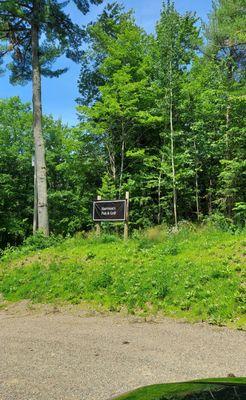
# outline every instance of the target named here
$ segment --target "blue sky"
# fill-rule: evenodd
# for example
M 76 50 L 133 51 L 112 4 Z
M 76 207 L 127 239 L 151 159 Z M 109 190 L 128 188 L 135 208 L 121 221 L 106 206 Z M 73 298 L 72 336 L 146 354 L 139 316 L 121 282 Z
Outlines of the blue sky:
M 57 79 L 43 79 L 42 86 L 43 113 L 51 114 L 56 118 L 61 118 L 63 122 L 72 125 L 76 124 L 76 104 L 75 100 L 78 96 L 77 83 L 80 67 L 66 59 L 62 59 L 59 65 L 69 67 L 69 71 Z M 141 26 L 148 32 L 153 32 L 155 28 L 156 23 L 159 18 L 162 5 L 162 0 L 120 0 L 126 9 L 134 9 L 137 23 Z M 8 74 L 0 77 L 0 98 L 4 98 L 18 95 L 24 101 L 31 102 L 32 97 L 31 88 L 31 84 L 24 86 L 11 86 L 8 79 Z M 211 0 L 176 0 L 175 5 L 179 12 L 192 11 L 196 12 L 199 17 L 206 20 L 211 7 Z M 103 5 L 91 8 L 91 12 L 84 17 L 72 4 L 69 8 L 69 12 L 73 20 L 79 24 L 83 25 L 96 18 L 98 14 L 103 9 Z M 104 7 L 106 3 L 113 1 L 104 0 Z

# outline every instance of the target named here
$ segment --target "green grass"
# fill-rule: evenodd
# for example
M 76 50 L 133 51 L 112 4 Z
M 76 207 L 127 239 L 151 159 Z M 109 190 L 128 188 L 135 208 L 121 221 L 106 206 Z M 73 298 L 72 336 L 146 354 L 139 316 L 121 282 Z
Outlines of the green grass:
M 208 226 L 199 228 L 189 225 L 184 227 L 177 233 L 170 233 L 167 229 L 154 228 L 125 242 L 119 238 L 111 235 L 106 235 L 99 238 L 91 237 L 87 238 L 79 237 L 68 239 L 47 249 L 33 251 L 25 248 L 9 253 L 0 260 L 0 292 L 6 300 L 15 302 L 26 298 L 38 303 L 77 303 L 84 302 L 113 311 L 126 310 L 131 313 L 146 315 L 159 312 L 169 316 L 187 319 L 191 321 L 206 321 L 220 325 L 224 324 L 245 328 L 246 304 L 246 282 L 245 251 L 246 239 L 245 232 L 237 233 L 226 232 Z
M 141 388 L 138 389 L 130 393 L 117 397 L 117 400 L 163 400 L 167 399 L 178 400 L 178 399 L 203 400 L 217 399 L 224 400 L 243 399 L 245 397 L 246 389 L 246 378 L 236 378 L 232 379 L 226 378 L 219 378 L 221 379 L 216 379 L 200 381 L 187 382 L 183 383 L 165 384 L 153 385 Z M 240 387 L 236 385 L 242 385 Z

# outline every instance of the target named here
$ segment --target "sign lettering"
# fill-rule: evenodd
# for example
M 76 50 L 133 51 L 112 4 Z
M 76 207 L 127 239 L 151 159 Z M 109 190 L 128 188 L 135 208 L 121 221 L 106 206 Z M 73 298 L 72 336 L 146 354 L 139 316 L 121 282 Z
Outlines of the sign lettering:
M 125 221 L 126 219 L 126 202 L 125 200 L 121 200 L 105 201 L 98 200 L 93 202 L 93 220 L 96 221 L 116 221 L 114 222 L 121 221 Z

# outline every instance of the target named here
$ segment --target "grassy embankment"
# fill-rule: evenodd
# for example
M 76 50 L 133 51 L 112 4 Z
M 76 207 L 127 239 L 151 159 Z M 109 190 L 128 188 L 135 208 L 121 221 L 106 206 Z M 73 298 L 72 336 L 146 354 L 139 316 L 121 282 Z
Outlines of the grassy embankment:
M 112 311 L 124 310 L 144 315 L 159 313 L 180 318 L 186 318 L 191 321 L 207 321 L 218 325 L 223 324 L 244 328 L 246 324 L 246 282 L 245 249 L 246 239 L 245 232 L 236 234 L 221 231 L 211 227 L 194 228 L 188 225 L 175 234 L 164 229 L 160 230 L 155 228 L 126 242 L 114 236 L 105 235 L 100 238 L 85 238 L 77 236 L 47 249 L 35 251 L 26 247 L 3 256 L 0 262 L 0 291 L 3 299 L 14 302 L 25 299 L 40 303 L 71 303 L 76 304 L 83 302 Z
M 130 393 L 117 397 L 117 400 L 179 400 L 183 399 L 188 400 L 208 400 L 212 399 L 217 400 L 242 400 L 245 398 L 246 390 L 246 378 L 221 378 L 219 379 L 211 379 L 180 383 L 152 385 L 138 389 Z

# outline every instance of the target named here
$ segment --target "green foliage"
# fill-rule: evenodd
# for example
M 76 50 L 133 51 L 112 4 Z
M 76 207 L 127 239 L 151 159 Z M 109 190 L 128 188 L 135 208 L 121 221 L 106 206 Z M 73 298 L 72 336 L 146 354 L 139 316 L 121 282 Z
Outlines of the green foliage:
M 245 227 L 246 223 L 246 203 L 244 202 L 237 202 L 233 210 L 235 213 L 235 219 L 238 225 Z
M 0 253 L 1 255 L 1 260 L 8 260 L 17 258 L 22 255 L 26 255 L 33 252 L 54 246 L 55 246 L 61 243 L 64 239 L 60 236 L 56 236 L 52 234 L 48 237 L 41 232 L 36 232 L 35 235 L 27 237 L 28 238 L 24 239 L 23 244 L 19 247 L 7 247 Z
M 166 2 L 163 7 L 157 27 L 157 37 L 148 36 L 137 27 L 131 14 L 127 14 L 116 5 L 106 8 L 96 23 L 88 27 L 88 37 L 91 48 L 85 59 L 90 63 L 90 71 L 101 77 L 92 101 L 84 99 L 80 102 L 87 105 L 79 108 L 83 123 L 81 127 L 91 132 L 102 148 L 105 172 L 99 192 L 105 197 L 122 196 L 124 190 L 129 190 L 131 194 L 131 204 L 130 219 L 133 228 L 146 227 L 154 223 L 173 222 L 174 189 L 177 197 L 177 210 L 180 219 L 202 220 L 203 216 L 216 212 L 223 212 L 225 216 L 238 221 L 234 209 L 236 202 L 245 202 L 245 146 L 245 122 L 242 117 L 245 104 L 245 97 L 241 91 L 242 79 L 239 79 L 241 63 L 233 67 L 234 78 L 229 77 L 227 60 L 221 57 L 219 62 L 209 55 L 198 56 L 197 52 L 201 43 L 196 16 L 189 13 L 182 15 L 176 11 L 173 2 Z M 82 71 L 80 83 L 84 88 L 86 73 Z M 211 18 L 211 26 L 220 15 L 217 11 Z M 216 6 L 223 13 L 224 1 Z M 96 67 L 90 62 L 97 56 Z M 172 121 L 172 130 L 170 134 L 170 117 Z
M 169 232 L 165 229 L 158 229 L 160 237 L 154 235 L 148 231 L 135 236 L 126 243 L 118 237 L 111 235 L 72 238 L 62 241 L 58 238 L 45 239 L 41 237 L 27 240 L 24 246 L 13 252 L 6 252 L 0 263 L 0 291 L 5 299 L 11 301 L 30 299 L 35 302 L 70 302 L 74 303 L 89 302 L 107 309 L 118 311 L 125 308 L 130 312 L 144 315 L 157 312 L 176 317 L 185 317 L 194 321 L 207 321 L 213 324 L 243 326 L 245 317 L 245 289 L 244 284 L 246 273 L 243 257 L 245 241 L 245 233 L 231 233 L 208 226 L 189 228 L 184 226 L 178 232 Z M 52 244 L 56 245 L 43 250 L 37 250 Z
M 92 240 L 92 243 L 99 243 L 97 244 L 104 243 L 113 243 L 119 241 L 119 239 L 116 235 L 110 234 L 105 234 L 105 233 L 99 236 L 93 236 L 91 240 Z
M 102 181 L 100 190 L 98 192 L 100 196 L 101 194 L 102 199 L 108 199 L 112 200 L 116 198 L 117 198 L 117 192 L 114 181 L 110 175 L 106 173 L 102 178 Z
M 32 251 L 39 250 L 57 245 L 58 244 L 62 241 L 62 237 L 61 236 L 57 236 L 51 235 L 49 237 L 45 236 L 42 232 L 37 232 L 35 235 L 27 237 L 24 241 L 22 247 L 23 250 L 23 247 L 31 250 Z
M 115 196 L 121 196 L 123 191 L 128 186 L 127 179 L 135 173 L 126 157 L 127 152 L 142 135 L 142 130 L 146 130 L 158 121 L 149 111 L 150 104 L 154 103 L 154 93 L 151 89 L 151 51 L 153 38 L 146 35 L 135 23 L 131 14 L 120 13 L 118 8 L 116 14 L 112 15 L 104 12 L 90 30 L 91 38 L 91 45 L 94 51 L 96 50 L 99 58 L 99 63 L 95 72 L 100 73 L 102 82 L 98 88 L 98 93 L 92 105 L 78 108 L 83 122 L 81 127 L 92 132 L 101 143 L 104 149 L 106 172 L 103 182 L 102 194 L 106 194 L 105 190 L 106 178 L 114 188 Z M 88 53 L 88 63 L 91 57 Z
M 244 0 L 215 0 L 212 5 L 212 11 L 210 14 L 209 23 L 206 29 L 206 34 L 208 41 L 208 50 L 219 59 L 225 59 L 226 63 L 229 81 L 233 78 L 238 81 L 245 79 L 245 43 L 246 39 L 245 26 L 245 15 L 246 9 Z
M 122 24 L 125 20 L 129 18 L 130 13 L 124 12 L 123 6 L 116 2 L 114 2 L 106 5 L 103 11 L 100 15 L 97 21 L 88 25 L 85 31 L 88 47 L 81 59 L 81 70 L 78 85 L 80 96 L 78 100 L 78 104 L 88 106 L 100 98 L 100 92 L 99 87 L 105 83 L 105 78 L 100 69 L 101 65 L 107 54 L 107 49 L 109 38 L 115 38 L 118 33 L 120 32 Z
M 32 142 L 31 138 L 32 126 L 32 118 L 29 105 L 21 103 L 20 99 L 16 97 L 9 100 L 0 100 L 0 248 L 9 242 L 15 245 L 21 242 L 26 235 L 30 230 L 30 221 L 32 214 L 32 207 L 33 203 L 32 196 L 33 179 L 32 174 L 31 160 L 32 154 Z
M 99 176 L 102 166 L 99 149 L 93 145 L 88 134 L 83 136 L 77 128 L 72 128 L 62 125 L 61 121 L 56 121 L 51 117 L 43 117 L 43 131 L 46 143 L 46 152 L 48 175 L 50 221 L 51 230 L 57 235 L 61 234 L 65 236 L 87 228 L 91 226 L 90 205 L 96 195 L 100 180 Z M 14 98 L 0 101 L 0 225 L 0 248 L 8 244 L 13 245 L 19 244 L 32 232 L 33 194 L 33 175 L 32 158 L 33 150 L 32 127 L 32 115 L 29 105 L 21 103 L 20 98 Z
M 220 213 L 214 213 L 205 218 L 203 222 L 207 224 L 211 225 L 218 229 L 225 231 L 231 231 L 235 230 L 236 226 L 234 225 L 233 224 L 232 220 L 226 217 L 225 216 L 224 214 Z

